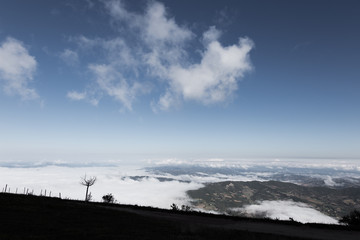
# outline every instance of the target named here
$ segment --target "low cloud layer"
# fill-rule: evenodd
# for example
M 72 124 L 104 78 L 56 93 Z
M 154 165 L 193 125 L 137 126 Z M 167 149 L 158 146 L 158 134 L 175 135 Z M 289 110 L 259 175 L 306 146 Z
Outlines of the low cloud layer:
M 332 166 L 337 168 L 342 164 L 348 172 L 343 169 L 319 169 L 314 166 L 305 171 L 303 164 L 307 161 L 285 161 L 280 164 L 278 160 L 274 162 L 254 161 L 228 161 L 221 159 L 213 159 L 194 161 L 192 166 L 187 160 L 172 160 L 148 163 L 142 162 L 135 166 L 126 164 L 122 162 L 110 161 L 106 163 L 93 163 L 73 165 L 62 161 L 55 162 L 21 163 L 4 163 L 0 165 L 0 181 L 3 185 L 0 190 L 7 184 L 12 192 L 22 193 L 24 189 L 34 190 L 34 194 L 38 195 L 46 189 L 48 195 L 51 190 L 53 196 L 58 196 L 60 191 L 63 198 L 68 197 L 72 199 L 84 199 L 85 189 L 79 182 L 82 176 L 97 176 L 98 182 L 89 189 L 95 201 L 101 201 L 101 197 L 108 193 L 112 193 L 118 202 L 124 204 L 133 204 L 165 208 L 169 208 L 172 203 L 180 205 L 190 203 L 186 191 L 202 188 L 206 183 L 229 181 L 266 181 L 270 180 L 285 181 L 297 180 L 315 182 L 321 185 L 321 181 L 312 181 L 316 178 L 325 180 L 323 184 L 338 187 L 339 183 L 343 184 L 359 186 L 359 178 L 358 171 L 348 167 L 352 165 L 356 166 L 360 163 L 356 161 L 346 161 L 331 162 Z M 297 221 L 304 222 L 337 223 L 337 220 L 325 215 L 303 203 L 288 201 L 264 201 L 232 210 L 254 216 L 265 216 L 276 219 L 287 220 L 291 218 Z M 356 178 L 350 178 L 352 171 L 356 171 Z M 332 175 L 341 177 L 337 178 L 328 177 Z M 299 164 L 299 169 L 293 168 Z
M 85 189 L 80 183 L 81 177 L 85 175 L 97 177 L 97 182 L 89 189 L 95 201 L 101 201 L 102 196 L 108 193 L 112 193 L 118 202 L 124 204 L 135 204 L 143 206 L 150 206 L 164 208 L 170 208 L 171 203 L 182 204 L 187 204 L 189 200 L 185 191 L 201 188 L 203 185 L 195 182 L 167 181 L 161 181 L 156 178 L 151 176 L 134 180 L 131 176 L 144 176 L 145 172 L 133 167 L 124 168 L 110 167 L 69 167 L 47 166 L 48 167 L 28 168 L 8 168 L 0 167 L 0 182 L 4 184 L 0 189 L 4 188 L 6 183 L 12 193 L 23 193 L 24 189 L 34 190 L 34 194 L 38 195 L 42 192 L 43 195 L 46 189 L 48 196 L 51 192 L 52 196 L 59 196 L 59 192 L 63 198 L 79 199 L 82 200 L 85 196 Z
M 205 105 L 227 101 L 232 98 L 233 94 L 237 89 L 239 80 L 243 78 L 244 74 L 252 69 L 249 57 L 249 53 L 253 47 L 253 42 L 247 38 L 239 38 L 238 43 L 228 46 L 223 46 L 220 42 L 221 31 L 212 26 L 201 36 L 197 36 L 189 27 L 180 25 L 170 16 L 162 3 L 154 1 L 148 3 L 143 12 L 133 12 L 128 10 L 124 1 L 113 0 L 103 3 L 113 27 L 120 33 L 117 37 L 110 39 L 96 38 L 92 39 L 84 36 L 73 37 L 72 41 L 77 43 L 80 52 L 85 53 L 84 49 L 98 49 L 104 57 L 101 63 L 97 62 L 90 63 L 87 68 L 92 72 L 95 83 L 90 84 L 85 91 L 71 91 L 66 95 L 73 100 L 84 100 L 93 104 L 95 99 L 97 103 L 105 96 L 110 97 L 122 104 L 125 109 L 131 110 L 134 103 L 138 97 L 151 91 L 151 85 L 161 94 L 158 98 L 154 98 L 151 104 L 153 111 L 167 110 L 179 105 L 184 101 L 194 101 Z M 67 49 L 62 54 L 63 58 L 78 59 L 74 51 Z M 194 49 L 189 48 L 193 43 L 199 41 L 203 43 L 203 49 L 195 49 L 200 56 L 194 55 Z M 150 84 L 142 79 L 149 79 Z M 126 38 L 122 33 L 126 32 Z
M 212 159 L 197 159 L 189 160 L 185 159 L 169 158 L 170 159 L 154 160 L 148 160 L 148 163 L 153 164 L 158 166 L 175 165 L 182 166 L 186 165 L 190 166 L 195 165 L 216 168 L 237 168 L 250 169 L 254 167 L 264 167 L 268 169 L 273 169 L 279 171 L 286 169 L 289 171 L 289 169 L 297 170 L 312 170 L 312 174 L 321 172 L 325 169 L 328 170 L 332 170 L 338 172 L 347 171 L 349 175 L 351 173 L 356 173 L 360 172 L 360 164 L 359 159 L 324 159 L 300 158 L 290 159 L 292 158 L 276 159 L 267 158 L 259 159 Z
M 318 223 L 337 224 L 338 222 L 337 220 L 331 217 L 327 216 L 303 203 L 290 201 L 262 201 L 257 204 L 253 205 L 248 205 L 242 208 L 236 208 L 231 210 L 236 211 L 252 216 L 263 216 L 268 217 L 273 219 L 286 220 L 290 218 L 303 223 L 313 222 Z
M 0 83 L 2 86 L 5 93 L 9 95 L 16 95 L 20 96 L 22 100 L 30 100 L 39 98 L 37 91 L 33 88 L 29 87 L 30 82 L 32 81 L 37 67 L 37 62 L 35 57 L 31 56 L 26 48 L 23 43 L 13 38 L 9 37 L 1 43 L 0 48 Z

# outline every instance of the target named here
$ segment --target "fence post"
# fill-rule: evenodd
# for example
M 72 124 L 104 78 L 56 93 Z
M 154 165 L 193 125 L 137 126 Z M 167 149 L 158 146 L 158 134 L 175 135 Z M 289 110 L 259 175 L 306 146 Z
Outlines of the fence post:
M 7 191 L 7 185 L 6 183 L 5 190 L 4 192 L 6 193 Z

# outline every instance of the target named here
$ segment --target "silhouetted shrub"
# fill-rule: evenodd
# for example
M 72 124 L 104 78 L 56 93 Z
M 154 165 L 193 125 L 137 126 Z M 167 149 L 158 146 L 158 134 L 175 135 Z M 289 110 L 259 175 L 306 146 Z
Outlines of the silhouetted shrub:
M 181 208 L 182 211 L 186 211 L 187 212 L 191 211 L 191 210 L 190 206 L 184 205 L 182 205 Z
M 170 206 L 171 210 L 176 211 L 180 211 L 189 212 L 191 211 L 191 207 L 186 205 L 182 205 L 181 208 L 177 205 L 174 203 Z
M 107 194 L 102 197 L 103 201 L 103 202 L 108 203 L 114 203 L 115 201 L 115 200 L 114 196 L 110 193 L 108 194 Z
M 341 223 L 345 224 L 349 226 L 356 227 L 360 227 L 360 211 L 356 210 L 354 210 L 347 215 L 342 217 L 339 221 Z
M 180 210 L 178 206 L 174 203 L 170 206 L 171 210 L 175 211 L 179 211 Z

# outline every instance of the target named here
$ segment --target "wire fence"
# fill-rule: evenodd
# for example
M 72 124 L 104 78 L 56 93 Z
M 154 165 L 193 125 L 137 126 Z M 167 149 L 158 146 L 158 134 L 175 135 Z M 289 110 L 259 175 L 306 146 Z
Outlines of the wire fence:
M 40 192 L 35 192 L 34 189 L 32 189 L 24 187 L 23 189 L 15 188 L 10 188 L 7 183 L 2 189 L 2 193 L 22 194 L 25 195 L 34 195 L 38 196 L 49 197 L 62 198 L 61 193 L 61 192 L 56 193 L 52 191 L 50 191 L 46 189 L 41 189 Z

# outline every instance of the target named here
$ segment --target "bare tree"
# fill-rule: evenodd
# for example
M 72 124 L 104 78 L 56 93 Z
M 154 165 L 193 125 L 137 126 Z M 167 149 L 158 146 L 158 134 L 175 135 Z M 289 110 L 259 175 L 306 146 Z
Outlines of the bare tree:
M 86 192 L 85 201 L 89 201 L 90 199 L 90 195 L 89 197 L 88 191 L 89 187 L 95 184 L 96 180 L 96 177 L 91 177 L 87 178 L 86 175 L 85 176 L 81 178 L 81 180 L 80 184 L 84 186 L 86 186 Z

